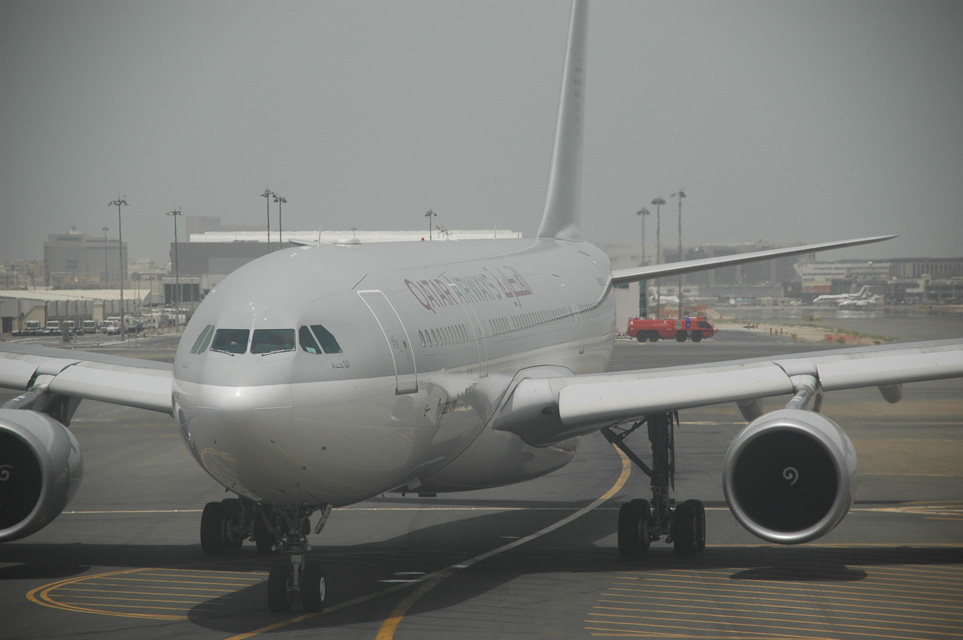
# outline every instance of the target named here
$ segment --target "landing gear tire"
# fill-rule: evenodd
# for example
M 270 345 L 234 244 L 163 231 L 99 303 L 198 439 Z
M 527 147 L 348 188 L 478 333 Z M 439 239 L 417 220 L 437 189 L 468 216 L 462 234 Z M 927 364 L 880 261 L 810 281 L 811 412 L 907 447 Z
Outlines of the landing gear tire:
M 292 567 L 288 564 L 283 564 L 274 567 L 269 573 L 268 584 L 268 600 L 269 608 L 272 612 L 279 613 L 285 613 L 290 611 L 293 599 L 293 582 Z
M 672 531 L 674 550 L 677 555 L 693 555 L 705 549 L 705 511 L 703 503 L 697 500 L 688 500 L 677 507 L 673 516 Z
M 695 343 L 697 343 L 701 342 L 703 338 L 703 334 L 699 331 L 694 331 L 691 336 L 691 340 Z
M 202 552 L 207 555 L 219 555 L 225 552 L 225 538 L 224 533 L 225 509 L 222 502 L 211 502 L 206 504 L 202 513 L 200 534 Z
M 225 550 L 235 550 L 241 547 L 245 538 L 242 527 L 242 513 L 240 501 L 236 498 L 222 499 L 223 511 L 223 537 Z
M 618 526 L 618 548 L 621 557 L 634 559 L 639 557 L 651 546 L 648 532 L 648 523 L 650 516 L 650 507 L 648 501 L 641 499 L 637 499 L 624 504 L 620 508 Z
M 307 565 L 302 575 L 301 588 L 302 604 L 306 612 L 321 612 L 325 606 L 326 596 L 326 578 L 322 566 L 317 564 Z

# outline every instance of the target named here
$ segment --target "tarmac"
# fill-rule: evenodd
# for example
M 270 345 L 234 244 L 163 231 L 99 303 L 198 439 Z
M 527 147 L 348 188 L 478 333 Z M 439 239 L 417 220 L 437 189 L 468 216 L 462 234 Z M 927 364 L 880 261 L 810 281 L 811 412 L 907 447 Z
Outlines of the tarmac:
M 334 511 L 321 535 L 311 536 L 312 556 L 325 563 L 329 604 L 322 614 L 272 614 L 266 606 L 266 578 L 277 557 L 258 555 L 252 543 L 219 558 L 203 556 L 199 542 L 200 511 L 205 503 L 228 496 L 193 462 L 170 419 L 149 412 L 84 401 L 72 425 L 85 457 L 85 478 L 76 498 L 56 521 L 30 538 L 0 545 L 0 638 L 49 638 L 91 636 L 102 638 L 457 638 L 568 637 L 749 638 L 959 638 L 963 632 L 963 379 L 906 385 L 902 403 L 889 406 L 874 388 L 827 395 L 822 411 L 849 432 L 860 458 L 861 489 L 850 515 L 830 534 L 814 543 L 786 548 L 764 543 L 742 529 L 728 511 L 721 489 L 722 460 L 730 440 L 745 424 L 734 404 L 684 411 L 676 437 L 675 497 L 703 499 L 707 507 L 707 550 L 696 556 L 680 558 L 659 542 L 638 562 L 619 559 L 616 543 L 617 507 L 629 498 L 646 497 L 648 480 L 598 434 L 584 437 L 574 462 L 549 476 L 520 485 L 430 498 L 392 494 Z M 822 348 L 761 332 L 729 330 L 701 343 L 617 343 L 611 369 L 616 370 L 760 356 Z M 171 358 L 173 337 L 108 348 L 132 357 L 141 352 L 158 359 Z M 648 442 L 637 434 L 628 443 L 647 459 Z

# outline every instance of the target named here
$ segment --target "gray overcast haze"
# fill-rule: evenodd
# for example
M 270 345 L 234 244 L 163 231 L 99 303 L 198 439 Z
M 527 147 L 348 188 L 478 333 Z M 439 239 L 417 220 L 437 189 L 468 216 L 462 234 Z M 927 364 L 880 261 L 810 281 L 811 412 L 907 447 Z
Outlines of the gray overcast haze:
M 423 227 L 428 207 L 447 228 L 509 228 L 535 235 L 545 195 L 570 5 L 566 0 L 418 1 L 169 1 L 157 2 L 6 0 L 0 5 L 0 261 L 41 257 L 45 236 L 76 226 L 79 231 L 116 238 L 117 212 L 106 203 L 126 195 L 123 228 L 130 255 L 166 262 L 174 230 L 165 212 L 179 206 L 186 215 L 219 215 L 225 223 L 265 224 L 265 186 L 286 196 L 284 229 L 406 229 Z M 883 245 L 829 254 L 825 257 L 963 256 L 963 3 L 915 1 L 685 2 L 597 0 L 590 7 L 588 87 L 583 185 L 583 235 L 591 241 L 638 243 L 640 206 L 685 187 L 684 243 L 747 241 L 813 242 L 886 233 L 902 236 Z M 663 208 L 663 243 L 675 245 L 676 205 Z M 654 243 L 654 214 L 646 230 Z

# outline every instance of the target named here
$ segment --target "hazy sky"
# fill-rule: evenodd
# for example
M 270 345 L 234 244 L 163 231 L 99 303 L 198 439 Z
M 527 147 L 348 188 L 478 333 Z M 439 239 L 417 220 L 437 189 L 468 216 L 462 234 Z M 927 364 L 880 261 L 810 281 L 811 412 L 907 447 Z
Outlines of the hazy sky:
M 106 204 L 121 194 L 127 198 L 123 227 L 130 255 L 166 262 L 174 228 L 165 213 L 178 206 L 186 214 L 219 216 L 226 222 L 265 224 L 265 185 L 286 196 L 285 229 L 420 229 L 428 207 L 447 228 L 512 228 L 533 236 L 543 207 L 570 4 L 566 0 L 217 2 L 207 1 L 4 0 L 0 5 L 0 261 L 41 257 L 45 236 L 76 226 L 80 232 L 116 237 L 117 211 Z M 594 241 L 639 242 L 638 208 L 683 186 L 685 242 L 816 241 L 898 232 L 899 240 L 828 257 L 963 256 L 963 1 L 686 1 L 595 0 L 590 9 L 588 87 L 583 187 L 583 235 Z M 664 242 L 675 242 L 677 209 L 674 200 L 662 210 Z M 654 214 L 646 231 L 654 239 Z

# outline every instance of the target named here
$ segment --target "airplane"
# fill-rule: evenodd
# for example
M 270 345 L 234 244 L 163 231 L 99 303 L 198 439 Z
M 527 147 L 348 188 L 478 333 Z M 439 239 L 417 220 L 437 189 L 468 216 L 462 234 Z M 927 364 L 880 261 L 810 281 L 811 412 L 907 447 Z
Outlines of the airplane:
M 866 306 L 881 303 L 881 297 L 870 293 L 869 285 L 864 285 L 855 293 L 831 294 L 824 294 L 816 297 L 813 301 L 814 304 L 834 304 L 838 306 Z
M 748 423 L 726 452 L 723 487 L 731 512 L 744 527 L 764 540 L 791 545 L 820 538 L 842 521 L 854 499 L 857 460 L 852 444 L 840 427 L 819 413 L 824 392 L 877 385 L 886 401 L 899 401 L 902 383 L 963 375 L 963 340 L 938 341 L 606 374 L 616 335 L 614 285 L 753 261 L 877 242 L 892 235 L 613 270 L 605 253 L 580 237 L 580 186 L 588 1 L 573 1 L 546 202 L 535 239 L 300 246 L 278 250 L 235 270 L 207 295 L 186 326 L 172 365 L 119 357 L 12 344 L 0 347 L 0 386 L 23 392 L 0 408 L 0 542 L 29 536 L 55 519 L 76 491 L 83 472 L 79 444 L 67 427 L 81 400 L 94 399 L 169 414 L 197 464 L 235 496 L 205 505 L 200 521 L 200 544 L 205 554 L 223 554 L 253 540 L 259 552 L 286 555 L 269 573 L 267 597 L 271 611 L 287 612 L 298 599 L 305 611 L 322 611 L 328 594 L 323 564 L 308 556 L 311 518 L 320 512 L 314 531 L 321 530 L 333 510 L 391 491 L 450 492 L 514 484 L 547 474 L 572 461 L 580 436 L 599 431 L 651 479 L 652 496 L 622 504 L 617 521 L 618 553 L 636 559 L 654 542 L 663 540 L 684 556 L 705 548 L 705 508 L 700 500 L 673 497 L 673 431 L 680 409 L 736 401 Z M 649 436 L 653 460 L 648 464 L 627 445 L 626 436 L 640 429 Z M 790 396 L 784 409 L 763 414 L 760 398 Z

